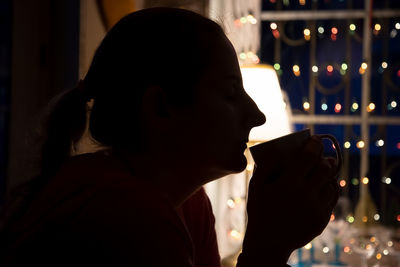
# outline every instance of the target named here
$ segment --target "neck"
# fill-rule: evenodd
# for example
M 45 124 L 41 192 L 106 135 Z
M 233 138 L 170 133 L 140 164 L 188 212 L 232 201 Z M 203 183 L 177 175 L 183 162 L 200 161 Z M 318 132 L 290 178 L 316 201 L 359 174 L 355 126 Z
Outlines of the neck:
M 134 176 L 141 179 L 144 179 L 155 187 L 167 197 L 176 208 L 177 208 L 204 184 L 209 179 L 205 179 L 206 175 L 200 172 L 189 164 L 177 160 L 173 161 L 169 158 L 164 158 L 160 159 L 157 155 L 151 155 L 145 154 L 125 156 L 126 162 L 129 166 Z

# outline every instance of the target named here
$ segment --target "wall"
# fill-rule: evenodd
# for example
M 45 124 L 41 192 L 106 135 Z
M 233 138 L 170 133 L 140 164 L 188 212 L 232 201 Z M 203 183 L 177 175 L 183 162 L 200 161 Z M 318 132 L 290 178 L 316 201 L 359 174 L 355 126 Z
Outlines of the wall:
M 7 188 L 9 189 L 26 180 L 31 174 L 26 162 L 33 156 L 33 144 L 28 142 L 32 131 L 37 126 L 39 114 L 53 96 L 62 91 L 75 85 L 78 77 L 79 27 L 79 0 L 13 0 L 13 13 L 11 79 L 11 87 L 9 143 Z

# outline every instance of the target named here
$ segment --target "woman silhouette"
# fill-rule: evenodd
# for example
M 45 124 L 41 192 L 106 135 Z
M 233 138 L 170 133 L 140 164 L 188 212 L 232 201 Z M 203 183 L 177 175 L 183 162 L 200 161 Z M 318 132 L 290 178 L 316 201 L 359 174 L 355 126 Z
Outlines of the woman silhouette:
M 23 205 L 7 209 L 3 217 L 1 266 L 73 266 L 220 266 L 211 207 L 202 187 L 206 183 L 228 174 L 242 171 L 246 166 L 244 152 L 251 128 L 263 124 L 265 117 L 244 90 L 235 51 L 220 26 L 212 21 L 190 11 L 170 8 L 153 8 L 132 13 L 120 20 L 108 33 L 98 48 L 86 77 L 76 87 L 59 96 L 52 106 L 46 125 L 46 137 L 42 151 L 41 173 L 24 187 Z M 290 253 L 319 234 L 327 224 L 338 194 L 335 178 L 334 162 L 322 157 L 322 144 L 318 137 L 312 137 L 288 170 L 282 170 L 279 179 L 268 184 L 259 183 L 268 177 L 253 176 L 249 195 L 248 226 L 238 266 L 285 266 Z M 86 118 L 89 132 L 100 151 L 80 154 L 80 140 L 85 133 Z

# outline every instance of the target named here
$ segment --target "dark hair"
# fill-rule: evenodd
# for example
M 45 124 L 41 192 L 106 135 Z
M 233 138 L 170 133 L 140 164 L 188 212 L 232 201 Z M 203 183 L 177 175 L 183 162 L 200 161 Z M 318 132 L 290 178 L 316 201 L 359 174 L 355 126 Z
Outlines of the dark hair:
M 90 130 L 94 138 L 98 141 L 113 148 L 135 150 L 140 149 L 138 140 L 143 140 L 140 129 L 137 129 L 140 104 L 145 89 L 151 86 L 159 86 L 163 88 L 170 103 L 176 106 L 180 106 L 190 103 L 193 99 L 193 87 L 199 77 L 210 62 L 211 57 L 207 54 L 212 48 L 211 44 L 213 38 L 218 38 L 222 31 L 218 24 L 193 12 L 181 9 L 163 8 L 153 8 L 139 11 L 126 16 L 111 29 L 97 50 L 84 81 L 85 86 L 89 93 L 89 98 L 95 98 L 95 103 L 91 113 Z
M 94 98 L 94 104 L 91 112 L 89 128 L 95 140 L 114 149 L 135 152 L 141 148 L 138 144 L 143 142 L 143 132 L 138 126 L 141 98 L 147 87 L 160 86 L 165 92 L 170 103 L 178 107 L 193 102 L 193 88 L 203 72 L 211 62 L 210 52 L 213 48 L 213 38 L 221 38 L 223 31 L 218 24 L 198 14 L 187 10 L 172 8 L 151 8 L 132 13 L 121 19 L 107 34 L 96 51 L 92 63 L 84 80 L 77 87 L 67 91 L 52 101 L 44 128 L 44 141 L 41 148 L 40 174 L 17 190 L 19 194 L 14 199 L 23 199 L 27 202 L 45 185 L 70 155 L 71 145 L 80 138 L 84 130 L 86 119 L 86 102 Z M 9 210 L 6 205 L 6 213 L 14 215 L 18 213 Z M 15 209 L 21 212 L 20 207 Z

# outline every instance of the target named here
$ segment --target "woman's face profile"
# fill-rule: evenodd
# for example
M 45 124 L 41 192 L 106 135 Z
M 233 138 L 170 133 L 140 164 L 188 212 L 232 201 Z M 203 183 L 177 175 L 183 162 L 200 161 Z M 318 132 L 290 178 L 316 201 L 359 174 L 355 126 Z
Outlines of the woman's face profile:
M 243 87 L 241 73 L 236 54 L 231 44 L 225 35 L 222 34 L 213 40 L 215 44 L 210 55 L 211 61 L 210 66 L 201 77 L 195 89 L 195 99 L 194 103 L 186 113 L 187 117 L 183 130 L 194 144 L 192 153 L 213 173 L 212 176 L 219 177 L 232 173 L 241 171 L 246 167 L 247 163 L 244 153 L 251 128 L 261 125 L 265 122 L 265 116 L 261 113 L 252 99 L 248 96 Z

